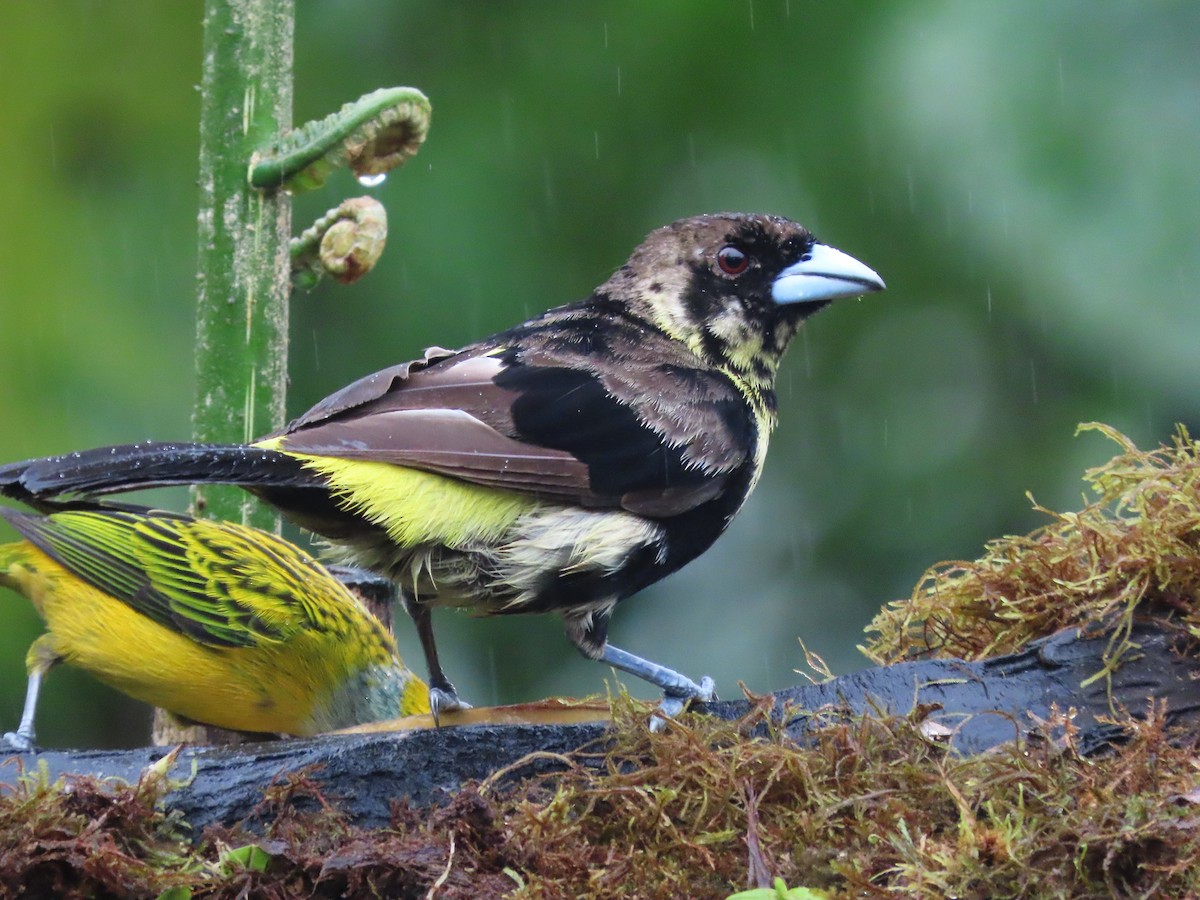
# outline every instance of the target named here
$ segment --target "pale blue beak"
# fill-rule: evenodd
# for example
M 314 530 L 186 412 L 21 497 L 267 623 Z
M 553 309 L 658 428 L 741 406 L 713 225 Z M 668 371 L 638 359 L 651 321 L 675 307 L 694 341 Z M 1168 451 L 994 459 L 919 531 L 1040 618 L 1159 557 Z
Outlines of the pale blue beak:
M 818 243 L 813 245 L 804 258 L 781 271 L 772 284 L 772 298 L 778 304 L 806 303 L 852 297 L 885 289 L 885 284 L 878 274 L 856 259 L 832 247 Z

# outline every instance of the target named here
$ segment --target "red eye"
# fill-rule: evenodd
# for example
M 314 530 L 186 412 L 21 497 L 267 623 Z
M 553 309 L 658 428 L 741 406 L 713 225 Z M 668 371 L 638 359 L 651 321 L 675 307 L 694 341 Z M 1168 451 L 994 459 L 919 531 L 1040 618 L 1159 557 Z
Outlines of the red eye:
M 720 268 L 725 274 L 732 276 L 740 275 L 748 268 L 749 258 L 735 246 L 727 245 L 719 250 L 717 254 L 717 261 Z

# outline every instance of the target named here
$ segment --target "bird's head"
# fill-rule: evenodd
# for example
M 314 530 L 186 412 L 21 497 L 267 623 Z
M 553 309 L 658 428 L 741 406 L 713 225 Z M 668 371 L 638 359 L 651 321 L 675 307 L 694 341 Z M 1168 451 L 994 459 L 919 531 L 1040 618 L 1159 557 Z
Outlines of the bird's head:
M 652 232 L 600 292 L 626 297 L 631 310 L 684 343 L 711 364 L 729 369 L 764 388 L 772 384 L 780 358 L 803 320 L 838 298 L 857 296 L 885 288 L 880 276 L 852 257 L 817 241 L 805 227 L 782 217 L 745 214 L 716 214 L 683 219 Z

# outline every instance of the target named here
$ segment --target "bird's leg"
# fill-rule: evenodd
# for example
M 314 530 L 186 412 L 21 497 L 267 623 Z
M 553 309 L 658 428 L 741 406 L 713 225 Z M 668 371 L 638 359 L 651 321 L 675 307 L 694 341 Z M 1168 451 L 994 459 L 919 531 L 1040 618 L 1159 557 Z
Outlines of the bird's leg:
M 35 670 L 29 673 L 27 683 L 27 689 L 24 708 L 20 722 L 15 732 L 8 732 L 3 735 L 3 741 L 11 749 L 26 752 L 35 750 L 35 732 L 34 721 L 39 692 L 44 672 Z
M 678 715 L 692 701 L 707 703 L 716 699 L 715 684 L 711 677 L 703 676 L 699 683 L 676 671 L 609 644 L 607 638 L 609 611 L 594 611 L 589 615 L 566 617 L 566 630 L 569 639 L 585 656 L 606 664 L 655 685 L 663 691 L 664 697 L 659 707 L 661 715 L 668 718 Z M 656 718 L 651 724 L 653 731 L 661 727 L 662 718 Z
M 404 607 L 415 625 L 426 662 L 428 674 L 430 710 L 435 724 L 439 724 L 441 712 L 470 708 L 470 704 L 462 700 L 458 695 L 452 683 L 447 679 L 440 664 L 433 632 L 431 611 L 429 607 L 411 598 L 408 592 L 402 592 Z
M 716 699 L 714 679 L 704 675 L 698 683 L 676 671 L 621 649 L 610 644 L 605 644 L 599 661 L 660 687 L 665 696 L 658 709 L 664 716 L 670 718 L 679 714 L 692 701 L 707 703 Z
M 27 655 L 27 689 L 25 702 L 20 722 L 16 731 L 5 733 L 1 740 L 11 749 L 24 752 L 36 750 L 34 721 L 42 682 L 46 674 L 61 659 L 49 645 L 49 635 L 43 635 L 34 642 Z

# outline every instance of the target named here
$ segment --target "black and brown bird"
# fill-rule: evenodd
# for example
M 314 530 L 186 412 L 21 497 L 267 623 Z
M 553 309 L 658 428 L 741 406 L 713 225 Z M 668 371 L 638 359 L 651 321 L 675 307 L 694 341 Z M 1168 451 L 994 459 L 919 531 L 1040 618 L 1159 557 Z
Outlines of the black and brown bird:
M 429 668 L 433 710 L 460 704 L 438 661 L 430 615 L 432 606 L 466 607 L 487 614 L 554 612 L 564 617 L 567 636 L 582 653 L 659 685 L 673 710 L 692 698 L 712 697 L 711 679 L 699 683 L 606 643 L 610 616 L 619 602 L 699 556 L 723 532 L 759 480 L 776 416 L 775 378 L 783 354 L 803 321 L 836 299 L 884 289 L 877 273 L 783 217 L 724 213 L 684 219 L 652 232 L 622 267 L 584 301 L 561 307 L 457 351 L 432 348 L 422 358 L 371 374 L 328 397 L 277 433 L 245 446 L 146 442 L 0 466 L 0 492 L 29 503 L 66 495 L 96 495 L 160 485 L 203 482 L 238 484 L 280 509 L 289 518 L 340 546 L 349 560 L 393 578 L 416 625 Z

